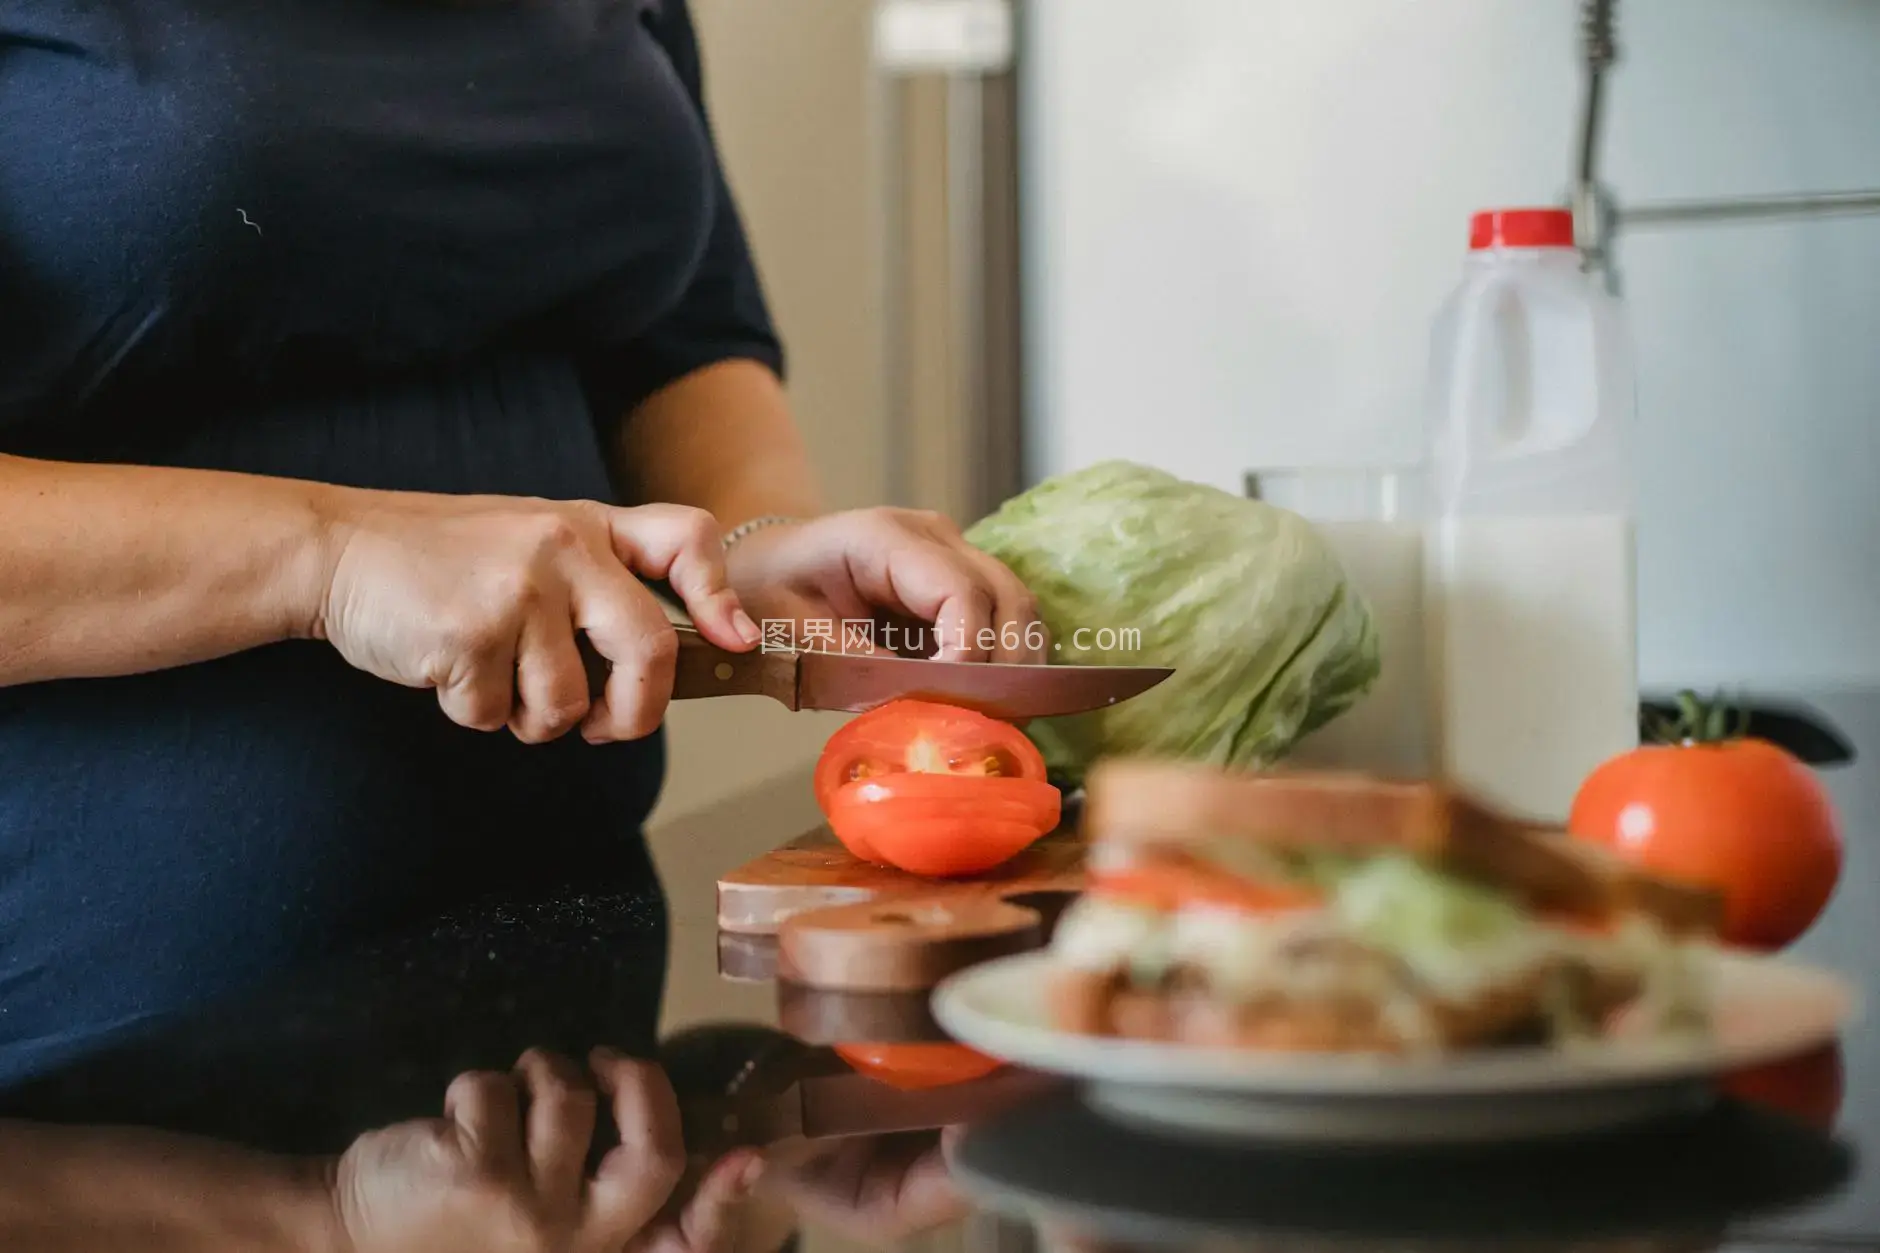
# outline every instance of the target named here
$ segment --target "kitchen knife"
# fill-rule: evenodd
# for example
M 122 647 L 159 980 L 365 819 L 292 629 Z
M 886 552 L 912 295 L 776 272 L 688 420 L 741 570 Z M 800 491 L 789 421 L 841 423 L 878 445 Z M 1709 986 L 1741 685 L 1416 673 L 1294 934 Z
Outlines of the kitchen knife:
M 897 699 L 924 699 L 973 709 L 992 717 L 1011 720 L 1059 716 L 1104 708 L 1154 687 L 1172 674 L 1173 669 L 1158 667 L 1031 665 L 984 662 L 945 662 L 880 654 L 772 650 L 735 653 L 717 648 L 689 627 L 677 626 L 680 644 L 672 698 L 682 700 L 724 696 L 767 696 L 793 710 L 867 711 Z M 609 667 L 582 638 L 591 687 L 598 694 Z

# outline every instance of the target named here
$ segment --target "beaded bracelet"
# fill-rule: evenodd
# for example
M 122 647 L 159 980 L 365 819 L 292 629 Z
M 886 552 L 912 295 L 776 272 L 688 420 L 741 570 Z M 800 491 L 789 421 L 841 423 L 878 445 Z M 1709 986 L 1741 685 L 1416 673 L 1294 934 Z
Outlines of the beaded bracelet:
M 723 548 L 727 551 L 736 543 L 755 531 L 774 525 L 795 523 L 799 519 L 780 515 L 764 515 L 747 520 L 733 528 L 723 536 Z

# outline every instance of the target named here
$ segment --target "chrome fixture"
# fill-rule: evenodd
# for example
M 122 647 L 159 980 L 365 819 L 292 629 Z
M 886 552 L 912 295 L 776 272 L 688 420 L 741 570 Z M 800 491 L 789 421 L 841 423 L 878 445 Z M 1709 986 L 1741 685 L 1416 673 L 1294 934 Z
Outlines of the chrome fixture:
M 1605 79 L 1618 54 L 1615 27 L 1616 0 L 1582 0 L 1583 103 L 1578 136 L 1576 167 L 1569 202 L 1575 218 L 1575 237 L 1587 271 L 1599 276 L 1611 291 L 1620 287 L 1612 252 L 1619 232 L 1628 229 L 1736 222 L 1773 221 L 1880 213 L 1880 190 L 1836 192 L 1621 205 L 1599 179 L 1597 160 L 1603 115 Z

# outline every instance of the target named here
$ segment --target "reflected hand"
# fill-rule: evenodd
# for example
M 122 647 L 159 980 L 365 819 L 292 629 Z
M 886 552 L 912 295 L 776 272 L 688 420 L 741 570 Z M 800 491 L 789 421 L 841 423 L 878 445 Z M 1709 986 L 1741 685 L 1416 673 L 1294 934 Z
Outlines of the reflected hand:
M 943 660 L 1042 663 L 1051 648 L 1034 597 L 1014 573 L 996 559 L 968 544 L 952 520 L 932 512 L 893 508 L 873 508 L 831 514 L 806 521 L 762 528 L 734 545 L 727 559 L 728 578 L 741 603 L 759 618 L 836 621 L 872 619 L 918 624 L 876 637 L 882 650 L 928 652 Z
M 866 1244 L 890 1244 L 967 1217 L 972 1207 L 953 1182 L 945 1157 L 959 1129 L 951 1128 L 942 1133 L 912 1133 L 849 1139 L 775 1150 L 768 1156 L 761 1195 L 788 1203 L 800 1219 Z
M 474 1072 L 458 1077 L 446 1094 L 444 1118 L 403 1124 L 362 1136 L 339 1160 L 333 1184 L 342 1247 L 352 1253 L 614 1253 L 629 1249 L 697 1253 L 729 1249 L 736 1205 L 748 1191 L 757 1157 L 733 1157 L 716 1164 L 696 1193 L 680 1207 L 672 1197 L 684 1167 L 678 1106 L 670 1085 L 658 1067 L 596 1050 L 591 1076 L 564 1058 L 531 1050 L 510 1073 Z M 587 1162 L 601 1099 L 606 1099 L 621 1140 L 590 1175 Z

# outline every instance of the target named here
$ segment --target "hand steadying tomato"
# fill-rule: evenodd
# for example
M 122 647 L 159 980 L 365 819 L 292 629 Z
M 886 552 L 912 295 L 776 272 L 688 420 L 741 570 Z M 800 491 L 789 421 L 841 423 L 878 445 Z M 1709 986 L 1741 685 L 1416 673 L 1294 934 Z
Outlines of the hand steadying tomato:
M 1042 755 L 1018 729 L 970 710 L 908 699 L 855 717 L 829 740 L 815 771 L 815 795 L 837 838 L 858 858 L 938 878 L 980 873 L 1005 862 L 1058 824 L 1061 802 L 1057 789 L 1046 781 Z
M 1661 731 L 1663 742 L 1630 751 L 1603 764 L 1581 785 L 1568 823 L 1572 834 L 1602 844 L 1658 875 L 1720 890 L 1726 907 L 1721 939 L 1738 946 L 1771 950 L 1790 944 L 1810 927 L 1831 897 L 1842 865 L 1842 846 L 1828 794 L 1808 766 L 1774 744 L 1733 733 L 1722 705 L 1704 706 L 1686 692 L 1681 721 Z

